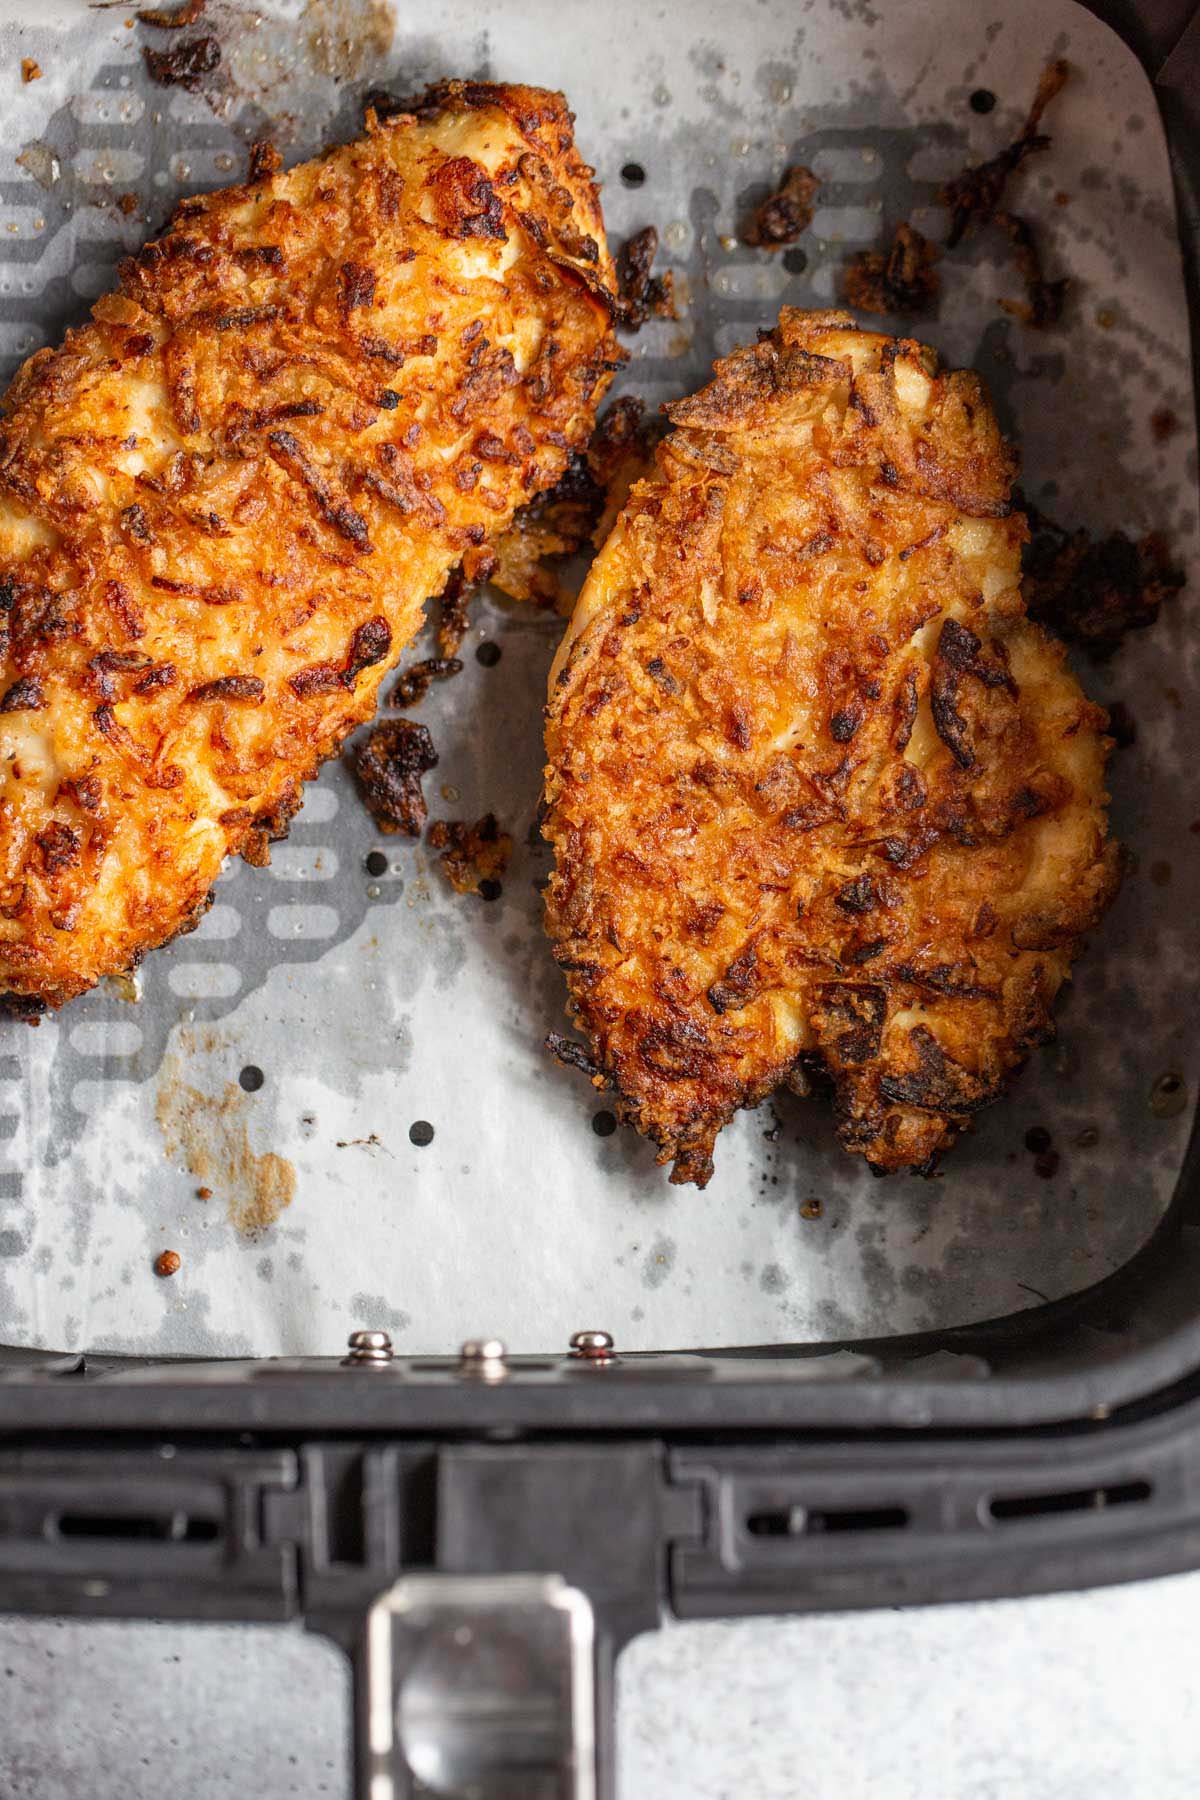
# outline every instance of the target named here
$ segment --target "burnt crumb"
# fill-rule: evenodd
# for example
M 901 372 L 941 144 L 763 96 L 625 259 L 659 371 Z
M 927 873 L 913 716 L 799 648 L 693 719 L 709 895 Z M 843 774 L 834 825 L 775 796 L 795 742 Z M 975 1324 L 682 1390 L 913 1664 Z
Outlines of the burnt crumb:
M 220 66 L 222 59 L 221 47 L 216 38 L 206 36 L 186 40 L 168 50 L 158 51 L 144 46 L 142 53 L 151 82 L 164 87 L 178 86 L 190 91 L 198 89 L 204 80 Z
M 186 697 L 189 702 L 202 703 L 217 701 L 242 702 L 256 704 L 262 703 L 265 693 L 264 683 L 259 677 L 235 674 L 196 685 L 188 690 Z
M 434 681 L 448 679 L 462 672 L 463 663 L 456 657 L 436 657 L 425 659 L 413 665 L 399 675 L 389 694 L 389 704 L 399 708 L 404 708 L 417 704 L 425 695 Z
M 439 861 L 454 889 L 461 894 L 475 893 L 488 901 L 500 898 L 501 879 L 507 869 L 512 850 L 512 836 L 500 830 L 495 815 L 489 812 L 472 825 L 464 821 L 437 821 L 431 826 L 428 836 L 430 846 L 440 851 Z
M 793 165 L 786 169 L 778 188 L 758 206 L 741 231 L 742 242 L 752 247 L 774 250 L 793 243 L 811 224 L 814 213 L 814 199 L 822 183 L 810 169 L 802 165 Z
M 1108 731 L 1118 749 L 1130 748 L 1137 742 L 1138 730 L 1136 718 L 1124 702 L 1118 700 L 1109 703 L 1107 707 L 1108 719 Z
M 637 330 L 651 317 L 674 319 L 673 275 L 669 272 L 657 277 L 650 272 L 660 244 L 657 229 L 651 224 L 630 237 L 616 258 L 618 297 L 618 323 L 630 330 Z
M 460 240 L 475 237 L 502 241 L 506 240 L 502 204 L 485 169 L 468 156 L 451 157 L 440 165 L 428 182 L 440 225 L 447 234 Z
M 53 821 L 35 837 L 46 874 L 52 876 L 76 865 L 80 861 L 81 839 L 77 832 L 61 821 Z
M 392 640 L 391 627 L 381 615 L 366 621 L 355 630 L 349 644 L 346 661 L 341 674 L 342 686 L 352 690 L 359 674 L 383 660 L 390 651 Z
M 1025 1134 L 1024 1141 L 1026 1149 L 1035 1154 L 1043 1154 L 1051 1149 L 1053 1140 L 1050 1132 L 1044 1127 L 1037 1126 L 1029 1129 Z
M 357 309 L 370 306 L 374 300 L 377 289 L 377 276 L 370 268 L 352 261 L 346 261 L 338 270 L 336 280 L 336 292 L 338 309 L 344 317 Z
M 149 27 L 162 30 L 183 29 L 196 23 L 205 10 L 206 0 L 185 0 L 176 9 L 141 9 L 135 15 L 138 21 Z
M 560 560 L 576 553 L 591 537 L 604 506 L 604 493 L 591 474 L 585 459 L 574 457 L 557 484 L 518 512 L 508 530 L 495 542 L 496 562 L 491 577 L 494 584 L 513 599 L 551 606 L 557 604 L 561 589 L 552 559 Z
M 1036 1173 L 1044 1179 L 1052 1179 L 1057 1172 L 1060 1165 L 1061 1159 L 1059 1152 L 1052 1150 L 1048 1150 L 1034 1158 L 1034 1168 Z
M 1000 206 L 1009 180 L 1029 154 L 1047 149 L 1051 139 L 1038 130 L 1044 111 L 1065 84 L 1069 74 L 1069 65 L 1061 59 L 1051 62 L 1043 69 L 1029 114 L 1017 139 L 992 159 L 962 172 L 943 185 L 937 198 L 952 214 L 947 243 L 952 249 L 972 230 L 990 221 Z
M 714 1011 L 721 1015 L 744 1007 L 755 995 L 759 986 L 757 947 L 752 942 L 728 967 L 723 978 L 707 989 L 707 998 Z
M 626 395 L 613 402 L 599 419 L 587 446 L 586 457 L 587 467 L 595 483 L 605 489 L 609 486 L 616 472 L 631 453 L 643 454 L 646 404 L 639 397 Z
M 1155 442 L 1160 444 L 1168 441 L 1180 430 L 1180 422 L 1175 412 L 1168 406 L 1164 405 L 1156 409 L 1150 417 L 1150 429 Z
M 1180 591 L 1185 583 L 1184 573 L 1172 564 L 1164 540 L 1155 532 L 1136 542 L 1120 531 L 1094 541 L 1085 530 L 1068 531 L 1025 502 L 1031 535 L 1023 554 L 1022 589 L 1029 615 L 1067 642 L 1082 647 L 1096 660 L 1106 660 L 1118 650 L 1129 632 L 1153 625 L 1164 602 Z
M 516 515 L 509 529 L 494 542 L 495 561 L 489 577 L 495 586 L 514 599 L 553 607 L 566 599 L 559 572 L 562 563 L 590 543 L 601 543 L 636 478 L 648 471 L 652 445 L 661 428 L 658 420 L 646 421 L 643 401 L 626 395 L 608 407 L 596 426 L 583 457 L 574 456 L 557 484 Z M 439 641 L 444 654 L 454 654 L 462 638 L 449 647 Z
M 164 1279 L 174 1276 L 182 1266 L 182 1259 L 177 1251 L 167 1250 L 160 1253 L 155 1260 L 153 1265 L 155 1276 Z
M 386 720 L 376 725 L 354 752 L 353 765 L 369 810 L 382 833 L 419 837 L 428 814 L 421 786 L 422 777 L 437 765 L 438 756 L 426 727 L 409 720 Z
M 872 910 L 879 905 L 880 899 L 874 880 L 868 875 L 861 875 L 843 886 L 835 896 L 835 903 L 841 911 L 851 915 L 860 915 Z
M 934 265 L 939 255 L 938 247 L 908 223 L 903 222 L 897 226 L 892 244 L 886 252 L 866 251 L 857 253 L 848 260 L 843 279 L 843 293 L 848 304 L 860 311 L 903 317 L 918 317 L 935 311 L 940 291 L 940 278 Z
M 456 660 L 469 626 L 469 606 L 477 590 L 477 583 L 468 580 L 464 567 L 460 565 L 451 575 L 441 597 L 441 616 L 438 629 L 438 649 L 444 660 Z M 481 574 L 480 580 L 486 579 L 492 570 L 486 565 L 486 573 Z
M 382 87 L 373 87 L 366 92 L 362 101 L 362 114 L 364 126 L 372 113 L 379 122 L 385 122 L 404 113 L 415 113 L 419 103 L 410 97 L 401 97 Z
M 46 704 L 42 682 L 39 677 L 23 677 L 11 684 L 0 699 L 0 713 L 42 709 Z
M 603 1072 L 584 1046 L 573 1041 L 556 1032 L 549 1032 L 544 1040 L 544 1046 L 557 1061 L 565 1067 L 577 1069 L 587 1075 L 595 1085 L 603 1085 L 604 1079 Z
M 84 811 L 94 812 L 99 809 L 103 795 L 103 789 L 99 778 L 93 775 L 85 775 L 64 781 L 60 790 L 60 796 L 72 801 Z
M 1017 271 L 1025 285 L 1026 297 L 1024 302 L 1002 299 L 1000 303 L 1004 310 L 1033 328 L 1044 329 L 1060 321 L 1069 284 L 1068 279 L 1047 280 L 1043 273 L 1040 255 L 1032 229 L 1026 221 L 1006 211 L 996 211 L 995 222 L 1007 235 L 1014 248 Z
M 269 140 L 261 139 L 253 141 L 250 149 L 247 176 L 248 184 L 255 185 L 270 178 L 281 169 L 283 160 L 279 152 Z M 277 252 L 279 261 L 282 262 L 282 256 Z

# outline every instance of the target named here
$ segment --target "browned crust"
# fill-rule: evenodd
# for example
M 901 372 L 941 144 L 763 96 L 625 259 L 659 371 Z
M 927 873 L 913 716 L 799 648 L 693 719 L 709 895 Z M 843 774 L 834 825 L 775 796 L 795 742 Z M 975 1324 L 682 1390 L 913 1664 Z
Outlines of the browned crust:
M 18 372 L 0 411 L 0 728 L 10 754 L 0 770 L 0 988 L 28 1003 L 57 1005 L 180 931 L 203 902 L 225 854 L 266 855 L 264 826 L 374 707 L 379 682 L 419 625 L 423 603 L 465 558 L 472 580 L 485 568 L 489 541 L 587 445 L 598 402 L 622 355 L 609 330 L 616 286 L 592 174 L 578 157 L 563 96 L 523 87 L 445 83 L 420 111 L 370 121 L 366 138 L 284 174 L 266 152 L 254 157 L 249 184 L 183 202 L 165 233 L 122 266 L 121 285 L 57 351 L 41 351 Z M 44 855 L 45 832 L 60 825 L 80 840 L 71 862 Z
M 1026 619 L 1017 584 L 1025 523 L 1009 502 L 1015 463 L 974 375 L 943 370 L 923 345 L 856 332 L 848 315 L 785 312 L 770 339 L 719 362 L 707 387 L 669 410 L 679 429 L 660 448 L 656 474 L 637 486 L 589 578 L 552 679 L 547 725 L 546 834 L 556 849 L 546 917 L 594 1079 L 612 1084 L 620 1114 L 657 1143 L 676 1180 L 706 1181 L 716 1134 L 736 1110 L 819 1069 L 832 1085 L 839 1136 L 879 1170 L 929 1166 L 1051 1028 L 1051 1005 L 1081 942 L 1116 890 L 1117 848 L 1106 842 L 1103 714 L 1084 698 L 1057 645 Z

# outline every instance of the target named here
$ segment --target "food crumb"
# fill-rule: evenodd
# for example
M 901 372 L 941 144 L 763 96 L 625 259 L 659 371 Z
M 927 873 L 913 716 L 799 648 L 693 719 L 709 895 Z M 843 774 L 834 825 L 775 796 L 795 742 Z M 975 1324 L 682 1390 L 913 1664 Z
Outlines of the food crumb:
M 502 891 L 500 878 L 506 873 L 512 850 L 512 837 L 499 829 L 495 816 L 490 811 L 472 826 L 463 821 L 436 821 L 428 833 L 428 844 L 441 852 L 440 861 L 452 886 L 461 894 L 477 893 L 485 902 L 498 899 Z
M 167 1250 L 160 1253 L 154 1263 L 154 1273 L 160 1278 L 167 1278 L 176 1274 L 181 1266 L 181 1256 L 173 1250 Z
M 627 329 L 637 330 L 651 317 L 676 319 L 672 273 L 668 271 L 657 277 L 650 273 L 659 248 L 659 233 L 652 224 L 631 236 L 615 259 L 619 302 L 618 323 Z
M 907 318 L 917 317 L 935 310 L 940 290 L 940 278 L 934 265 L 939 253 L 936 246 L 908 223 L 898 224 L 891 247 L 885 252 L 869 250 L 857 253 L 849 259 L 843 276 L 843 293 L 848 304 L 860 311 Z
M 433 657 L 415 663 L 399 675 L 389 694 L 389 704 L 402 709 L 417 704 L 425 695 L 434 681 L 446 680 L 460 673 L 464 665 L 457 657 Z
M 802 1202 L 800 1209 L 801 1216 L 807 1220 L 815 1220 L 821 1218 L 823 1211 L 823 1203 L 819 1198 L 811 1197 Z
M 382 833 L 419 836 L 427 816 L 427 808 L 421 786 L 422 776 L 437 765 L 438 756 L 426 727 L 409 720 L 404 719 L 379 722 L 355 751 L 353 764 L 368 808 Z
M 204 1186 L 199 1186 L 196 1191 L 196 1197 L 200 1200 L 205 1201 L 210 1200 L 213 1196 L 213 1191 L 210 1187 Z
M 751 247 L 774 250 L 795 242 L 811 223 L 814 215 L 814 200 L 821 186 L 820 179 L 805 165 L 792 165 L 786 169 L 778 188 L 762 202 L 742 229 L 742 241 Z
M 1048 628 L 1065 641 L 1085 648 L 1095 660 L 1105 660 L 1119 648 L 1130 631 L 1148 627 L 1156 621 L 1161 605 L 1184 587 L 1184 574 L 1173 565 L 1163 538 L 1153 532 L 1136 543 L 1121 531 L 1094 541 L 1085 529 L 1070 531 L 1052 521 L 1026 500 L 1024 504 L 1031 536 L 1024 550 L 1022 589 L 1030 618 Z
M 118 203 L 119 208 L 124 216 L 132 216 L 137 210 L 139 203 L 138 196 L 132 192 L 126 192 L 119 196 Z
M 43 72 L 37 61 L 31 58 L 23 58 L 21 64 L 21 72 L 23 83 L 28 84 L 42 78 Z

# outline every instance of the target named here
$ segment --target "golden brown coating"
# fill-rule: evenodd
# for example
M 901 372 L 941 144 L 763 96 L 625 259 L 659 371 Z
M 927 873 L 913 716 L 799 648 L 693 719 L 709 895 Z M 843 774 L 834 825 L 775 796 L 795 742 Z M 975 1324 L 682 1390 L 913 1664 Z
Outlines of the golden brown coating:
M 267 833 L 285 827 L 306 778 L 373 709 L 380 680 L 419 625 L 423 603 L 533 495 L 554 483 L 587 437 L 619 353 L 610 329 L 615 289 L 592 172 L 578 158 L 563 97 L 537 89 L 450 83 L 357 142 L 282 174 L 259 158 L 257 182 L 183 203 L 165 234 L 122 267 L 120 286 L 58 350 L 35 355 L 16 376 L 0 421 L 0 987 L 27 1012 L 59 1004 L 194 922 L 227 853 L 264 857 Z
M 1050 1028 L 1050 1008 L 1078 947 L 1115 890 L 1117 847 L 1106 843 L 1104 714 L 1086 700 L 1055 642 L 1026 619 L 1017 583 L 1025 520 L 1009 508 L 1013 462 L 975 375 L 940 372 L 931 350 L 855 329 L 848 315 L 785 312 L 771 337 L 718 363 L 709 386 L 668 410 L 677 428 L 659 450 L 656 476 L 637 485 L 588 579 L 550 680 L 546 833 L 557 851 L 546 916 L 598 1082 L 612 1081 L 622 1116 L 655 1141 L 678 1181 L 707 1181 L 715 1135 L 737 1109 L 820 1071 L 832 1084 L 841 1141 L 882 1171 L 923 1164 L 948 1144 Z

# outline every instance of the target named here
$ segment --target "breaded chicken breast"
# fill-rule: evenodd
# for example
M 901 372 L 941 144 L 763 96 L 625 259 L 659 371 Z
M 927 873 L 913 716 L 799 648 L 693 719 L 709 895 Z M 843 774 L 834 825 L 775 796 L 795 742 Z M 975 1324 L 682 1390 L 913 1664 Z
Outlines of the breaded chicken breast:
M 1026 521 L 1009 506 L 1014 463 L 975 375 L 941 371 L 932 350 L 855 329 L 848 314 L 784 311 L 775 333 L 717 364 L 710 385 L 668 410 L 676 429 L 659 450 L 655 475 L 637 485 L 591 571 L 550 678 L 545 830 L 556 851 L 546 921 L 588 1051 L 559 1042 L 559 1051 L 616 1091 L 620 1115 L 656 1142 L 676 1181 L 706 1183 L 719 1128 L 782 1083 L 804 1092 L 816 1076 L 832 1089 L 840 1140 L 879 1171 L 928 1167 L 1051 1028 L 1051 1007 L 1085 932 L 1102 914 L 1117 884 L 1117 848 L 1106 841 L 1105 715 L 1082 694 L 1059 645 L 1026 618 L 1017 581 Z
M 559 479 L 574 448 L 583 446 L 620 353 L 610 332 L 615 287 L 592 172 L 578 158 L 563 97 L 531 88 L 447 83 L 409 114 L 370 123 L 366 138 L 283 174 L 261 153 L 248 185 L 182 203 L 165 233 L 122 268 L 120 286 L 58 350 L 36 354 L 17 375 L 0 417 L 0 985 L 17 1011 L 56 1006 L 195 922 L 226 854 L 260 860 L 301 800 L 301 785 L 373 709 L 378 685 L 456 565 L 477 559 L 522 503 Z

